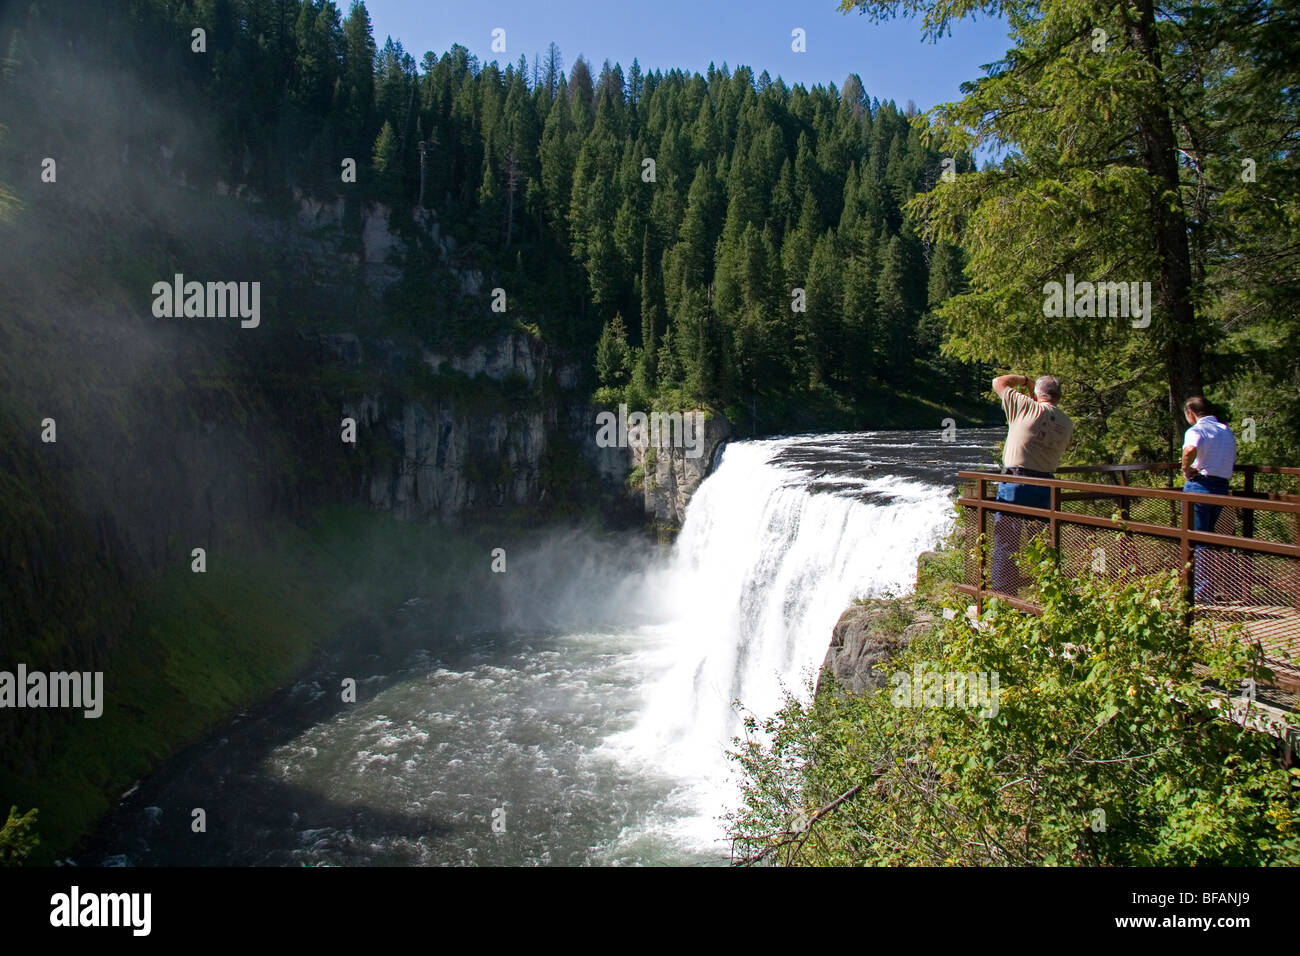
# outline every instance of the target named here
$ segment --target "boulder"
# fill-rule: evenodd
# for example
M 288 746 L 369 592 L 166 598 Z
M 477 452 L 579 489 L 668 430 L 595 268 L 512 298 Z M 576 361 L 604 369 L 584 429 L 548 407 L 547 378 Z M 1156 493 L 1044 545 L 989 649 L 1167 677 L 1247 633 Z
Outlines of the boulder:
M 834 629 L 831 643 L 822 666 L 822 674 L 831 673 L 844 689 L 852 693 L 883 687 L 887 679 L 884 664 L 908 645 L 912 640 L 928 631 L 935 619 L 930 612 L 918 609 L 909 598 L 873 600 L 849 607 L 841 616 Z

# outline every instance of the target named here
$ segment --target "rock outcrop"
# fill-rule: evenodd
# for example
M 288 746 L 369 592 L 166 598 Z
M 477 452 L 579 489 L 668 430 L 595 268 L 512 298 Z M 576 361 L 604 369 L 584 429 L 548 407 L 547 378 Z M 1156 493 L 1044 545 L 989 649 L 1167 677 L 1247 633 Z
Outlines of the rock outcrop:
M 624 407 L 614 410 L 586 406 L 572 409 L 569 432 L 596 473 L 607 496 L 626 502 L 658 529 L 672 531 L 680 528 L 691 496 L 711 472 L 719 449 L 733 433 L 730 422 L 724 417 L 701 410 L 672 413 L 655 428 L 617 427 L 614 442 L 599 441 L 601 416 L 609 413 L 622 424 L 633 414 Z M 700 422 L 699 428 L 683 431 L 687 419 Z
M 853 693 L 884 686 L 886 678 L 882 665 L 901 651 L 916 637 L 928 631 L 934 621 L 933 614 L 918 609 L 910 599 L 895 599 L 877 600 L 848 608 L 841 616 L 834 629 L 831 643 L 822 666 L 822 672 L 832 674 L 845 689 Z
M 885 663 L 904 649 L 914 639 L 930 630 L 936 619 L 930 611 L 920 607 L 914 597 L 875 599 L 852 605 L 844 611 L 834 628 L 831 642 L 822 665 L 821 676 L 832 674 L 844 689 L 853 693 L 884 686 L 887 677 L 882 668 Z M 926 567 L 939 556 L 936 552 L 923 552 L 917 559 L 918 585 L 922 584 Z
M 498 334 L 489 343 L 475 344 L 464 354 L 448 355 L 433 351 L 425 351 L 421 358 L 436 373 L 450 368 L 471 378 L 481 374 L 499 382 L 516 375 L 530 386 L 538 384 L 551 370 L 549 351 L 541 340 L 520 330 Z
M 391 511 L 399 518 L 450 520 L 482 507 L 528 507 L 543 503 L 543 467 L 559 418 L 559 403 L 542 397 L 541 385 L 553 372 L 546 344 L 520 330 L 513 330 L 456 355 L 425 350 L 420 357 L 446 388 L 437 387 L 427 396 L 403 390 L 367 391 L 344 400 L 341 414 L 357 422 L 356 453 L 360 460 L 359 494 L 373 507 Z M 352 336 L 332 336 L 326 347 L 342 365 L 402 366 L 407 357 L 401 348 L 386 341 L 364 344 Z M 503 384 L 515 383 L 523 390 L 515 403 L 502 394 L 478 395 L 484 379 Z
M 658 527 L 681 528 L 690 498 L 710 472 L 719 448 L 731 435 L 731 425 L 727 419 L 697 411 L 684 414 L 698 416 L 700 434 L 692 436 L 689 448 L 674 440 L 673 436 L 665 432 L 641 437 L 631 443 L 631 461 L 633 469 L 640 468 L 642 473 L 641 488 L 645 514 Z
M 392 511 L 398 518 L 450 520 L 481 507 L 539 505 L 542 496 L 541 467 L 548 446 L 549 416 L 545 412 L 482 413 L 460 407 L 453 401 L 392 400 L 368 393 L 344 405 L 344 414 L 355 418 L 359 428 L 372 431 L 371 456 L 364 466 L 360 489 L 371 507 Z

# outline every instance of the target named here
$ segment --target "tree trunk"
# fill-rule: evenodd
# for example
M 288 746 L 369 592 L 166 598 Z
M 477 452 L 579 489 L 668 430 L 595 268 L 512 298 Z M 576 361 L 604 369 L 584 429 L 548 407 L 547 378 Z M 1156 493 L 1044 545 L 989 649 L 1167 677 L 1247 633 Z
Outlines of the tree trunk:
M 1181 206 L 1179 173 L 1176 157 L 1177 144 L 1171 114 L 1161 86 L 1161 99 L 1140 115 L 1138 128 L 1143 166 L 1152 179 L 1156 191 L 1151 212 L 1153 236 L 1160 263 L 1159 287 L 1160 298 L 1168 312 L 1164 347 L 1170 417 L 1170 450 L 1179 447 L 1182 428 L 1181 403 L 1185 398 L 1202 390 L 1202 343 L 1198 333 L 1191 295 L 1192 273 L 1186 219 Z M 1128 33 L 1136 48 L 1151 65 L 1156 76 L 1162 76 L 1161 58 L 1156 32 L 1153 0 L 1138 0 L 1139 20 L 1128 22 Z

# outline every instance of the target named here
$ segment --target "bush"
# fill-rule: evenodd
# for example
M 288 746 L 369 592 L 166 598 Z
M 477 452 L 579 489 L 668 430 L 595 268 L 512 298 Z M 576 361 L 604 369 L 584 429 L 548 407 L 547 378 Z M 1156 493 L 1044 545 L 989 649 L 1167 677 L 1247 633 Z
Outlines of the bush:
M 1037 545 L 1028 551 L 1044 604 L 1041 618 L 992 602 L 978 625 L 959 614 L 901 652 L 886 688 L 858 696 L 824 692 L 807 704 L 791 695 L 780 712 L 768 720 L 746 719 L 746 737 L 733 755 L 742 772 L 743 806 L 729 817 L 735 860 L 791 864 L 977 865 L 1240 865 L 1300 863 L 1300 771 L 1279 766 L 1276 740 L 1217 717 L 1223 700 L 1201 689 L 1207 679 L 1228 688 L 1258 674 L 1254 654 L 1238 633 L 1185 628 L 1181 592 L 1175 574 L 1118 580 L 1071 579 L 1058 572 L 1050 550 Z M 919 667 L 923 674 L 980 674 L 997 679 L 994 707 L 961 706 L 928 682 L 921 701 L 902 695 Z
M 0 866 L 19 866 L 39 843 L 39 838 L 33 831 L 38 811 L 34 808 L 21 815 L 17 814 L 17 807 L 12 805 L 5 823 L 0 828 Z

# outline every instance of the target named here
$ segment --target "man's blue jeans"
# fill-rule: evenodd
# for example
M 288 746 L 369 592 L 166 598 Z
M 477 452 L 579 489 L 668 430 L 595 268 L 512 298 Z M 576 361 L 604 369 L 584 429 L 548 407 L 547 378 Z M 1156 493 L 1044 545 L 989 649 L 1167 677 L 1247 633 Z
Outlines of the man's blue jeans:
M 1194 599 L 1198 602 L 1207 603 L 1213 600 L 1214 594 L 1222 589 L 1222 582 L 1216 580 L 1215 553 L 1207 546 L 1197 544 L 1195 551 L 1194 571 L 1195 587 Z M 1185 481 L 1183 492 L 1222 495 L 1228 493 L 1229 481 L 1223 477 L 1203 476 Z M 1195 504 L 1193 508 L 1193 531 L 1213 532 L 1222 511 L 1222 506 Z
M 1025 519 L 1015 514 L 997 512 L 994 518 L 994 549 L 992 563 L 992 590 L 1014 596 L 1019 588 L 1019 573 L 1014 561 L 1015 554 L 1018 549 Z M 1052 501 L 1050 487 L 1030 485 L 1012 482 L 999 482 L 996 500 L 1024 506 L 1047 509 Z

